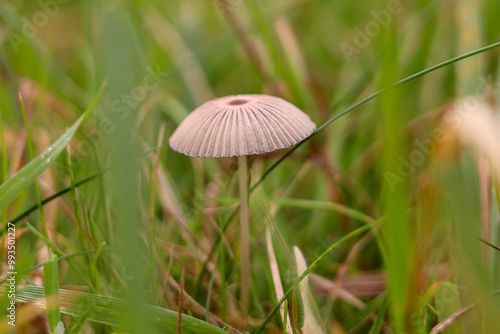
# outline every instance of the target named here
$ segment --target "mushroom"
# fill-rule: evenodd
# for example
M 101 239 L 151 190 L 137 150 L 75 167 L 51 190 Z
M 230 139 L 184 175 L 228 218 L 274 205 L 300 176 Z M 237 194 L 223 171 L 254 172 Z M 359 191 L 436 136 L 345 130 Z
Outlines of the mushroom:
M 244 309 L 248 311 L 249 295 L 250 261 L 247 174 L 247 155 L 261 154 L 289 147 L 302 141 L 314 132 L 316 126 L 306 114 L 292 104 L 280 98 L 267 95 L 233 95 L 212 100 L 205 103 L 189 114 L 173 133 L 169 140 L 171 148 L 188 156 L 210 158 L 216 158 L 237 156 L 239 173 L 241 260 L 242 264 L 241 275 L 240 298 Z

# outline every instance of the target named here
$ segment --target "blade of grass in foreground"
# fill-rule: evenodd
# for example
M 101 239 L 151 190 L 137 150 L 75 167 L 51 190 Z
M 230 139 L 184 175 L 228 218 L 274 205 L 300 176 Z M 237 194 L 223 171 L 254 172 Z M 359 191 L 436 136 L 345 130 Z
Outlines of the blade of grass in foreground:
M 122 299 L 99 295 L 61 289 L 59 290 L 60 310 L 61 314 L 72 316 L 79 318 L 85 318 L 90 321 L 116 327 L 120 327 L 122 320 L 123 309 L 126 307 L 127 301 Z M 178 313 L 173 311 L 150 305 L 143 305 L 147 312 L 152 315 L 152 322 L 148 324 L 149 328 L 145 328 L 143 332 L 159 332 L 169 334 L 177 334 Z M 182 314 L 182 334 L 228 334 L 224 330 L 196 318 Z M 31 302 L 45 308 L 43 301 L 44 297 L 44 288 L 36 286 L 19 287 L 16 293 L 16 299 L 21 302 Z
M 60 137 L 57 141 L 41 154 L 25 166 L 16 174 L 0 186 L 0 207 L 5 206 L 11 202 L 38 178 L 52 163 L 56 159 L 72 138 L 83 121 L 90 113 L 97 103 L 104 89 L 105 85 L 104 83 L 97 93 L 89 108 L 85 112 L 71 127 L 67 132 Z
M 44 263 L 44 285 L 45 295 L 47 310 L 48 320 L 51 333 L 55 333 L 60 320 L 59 297 L 58 293 L 59 285 L 59 277 L 57 256 L 50 250 L 50 259 Z

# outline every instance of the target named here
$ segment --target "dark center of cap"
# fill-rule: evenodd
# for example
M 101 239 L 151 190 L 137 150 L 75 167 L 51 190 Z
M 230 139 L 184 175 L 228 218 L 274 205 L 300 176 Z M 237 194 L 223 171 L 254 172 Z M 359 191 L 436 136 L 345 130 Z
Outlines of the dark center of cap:
M 231 100 L 233 101 L 229 102 L 229 105 L 239 105 L 246 104 L 248 101 L 240 99 L 234 99 L 236 100 Z

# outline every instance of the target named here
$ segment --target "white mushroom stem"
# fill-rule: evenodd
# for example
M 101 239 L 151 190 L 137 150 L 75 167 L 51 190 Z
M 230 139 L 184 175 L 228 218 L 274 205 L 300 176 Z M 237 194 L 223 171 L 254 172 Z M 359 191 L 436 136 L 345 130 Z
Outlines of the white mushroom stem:
M 241 259 L 241 275 L 240 298 L 241 304 L 244 312 L 248 312 L 249 306 L 250 264 L 250 235 L 248 203 L 248 194 L 247 183 L 248 179 L 247 166 L 247 157 L 243 155 L 238 157 L 239 180 L 240 194 L 240 225 Z

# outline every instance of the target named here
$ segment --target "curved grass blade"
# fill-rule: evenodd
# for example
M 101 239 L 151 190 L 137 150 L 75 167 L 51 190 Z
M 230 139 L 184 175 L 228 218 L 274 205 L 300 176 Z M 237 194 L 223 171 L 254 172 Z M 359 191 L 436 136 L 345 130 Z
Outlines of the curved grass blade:
M 99 90 L 93 100 L 90 106 L 80 118 L 52 145 L 41 154 L 25 166 L 22 169 L 0 186 L 0 207 L 5 206 L 14 200 L 18 196 L 40 176 L 52 163 L 56 159 L 72 138 L 83 121 L 90 113 L 97 103 L 103 91 L 106 84 L 104 83 Z
M 86 320 L 119 328 L 122 322 L 123 310 L 127 305 L 127 301 L 122 299 L 112 297 L 61 289 L 59 290 L 60 312 L 61 314 L 73 316 L 79 318 L 85 317 Z M 144 333 L 153 332 L 159 332 L 169 334 L 177 334 L 178 314 L 177 312 L 150 305 L 143 305 L 152 320 L 144 330 Z M 182 314 L 182 334 L 228 334 L 224 330 L 196 318 Z M 44 308 L 46 307 L 44 300 L 44 288 L 36 286 L 19 287 L 16 293 L 16 298 L 21 302 L 31 302 Z

